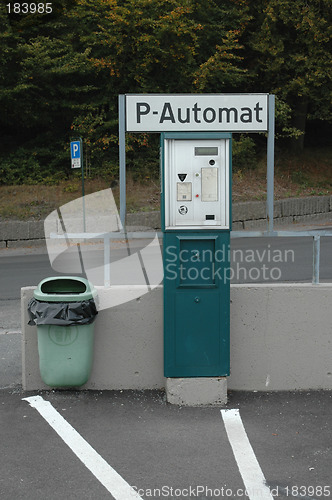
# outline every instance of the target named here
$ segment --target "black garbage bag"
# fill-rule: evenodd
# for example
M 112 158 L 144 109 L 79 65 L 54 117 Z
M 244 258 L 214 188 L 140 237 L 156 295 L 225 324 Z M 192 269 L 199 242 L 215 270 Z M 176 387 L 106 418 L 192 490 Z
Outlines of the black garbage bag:
M 81 325 L 85 325 L 93 323 L 98 313 L 95 303 L 93 299 L 76 302 L 44 302 L 33 298 L 28 302 L 29 325 L 56 325 L 60 326 Z

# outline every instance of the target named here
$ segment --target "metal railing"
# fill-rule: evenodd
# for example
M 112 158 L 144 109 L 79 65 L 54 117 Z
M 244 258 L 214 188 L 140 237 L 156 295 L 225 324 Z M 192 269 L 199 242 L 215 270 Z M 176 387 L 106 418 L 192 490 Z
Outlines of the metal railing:
M 111 279 L 110 272 L 110 258 L 111 240 L 150 239 L 155 236 L 161 239 L 163 238 L 163 233 L 154 231 L 138 232 L 126 232 L 120 231 L 118 232 L 96 233 L 68 233 L 60 235 L 53 233 L 49 234 L 51 239 L 65 239 L 66 241 L 74 239 L 87 240 L 96 239 L 103 240 L 104 252 L 104 286 L 109 288 Z M 332 237 L 332 230 L 308 230 L 305 231 L 231 231 L 231 238 L 281 237 L 309 237 L 313 238 L 313 261 L 312 284 L 316 285 L 320 283 L 320 241 L 321 237 Z
M 313 263 L 312 284 L 319 284 L 320 256 L 320 237 L 332 237 L 332 231 L 328 230 L 309 230 L 307 231 L 275 231 L 271 232 L 267 231 L 266 232 L 256 231 L 231 231 L 231 238 L 239 238 L 248 237 L 252 238 L 257 237 L 313 237 Z

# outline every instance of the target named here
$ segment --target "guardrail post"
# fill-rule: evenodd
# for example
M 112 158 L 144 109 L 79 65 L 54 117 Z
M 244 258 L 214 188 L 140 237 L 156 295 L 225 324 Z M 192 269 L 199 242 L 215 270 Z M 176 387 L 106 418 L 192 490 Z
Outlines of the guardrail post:
M 110 233 L 104 235 L 104 286 L 106 287 L 110 287 L 111 272 L 110 253 Z
M 313 274 L 312 283 L 315 284 L 319 284 L 319 278 L 320 258 L 320 236 L 318 235 L 314 235 L 313 242 Z

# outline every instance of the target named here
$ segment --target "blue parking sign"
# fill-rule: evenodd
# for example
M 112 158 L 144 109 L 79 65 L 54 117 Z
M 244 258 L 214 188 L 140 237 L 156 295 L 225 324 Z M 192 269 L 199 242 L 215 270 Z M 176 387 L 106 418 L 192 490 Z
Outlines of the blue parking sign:
M 80 168 L 81 166 L 81 145 L 80 141 L 73 141 L 70 143 L 71 151 L 71 164 L 72 168 Z

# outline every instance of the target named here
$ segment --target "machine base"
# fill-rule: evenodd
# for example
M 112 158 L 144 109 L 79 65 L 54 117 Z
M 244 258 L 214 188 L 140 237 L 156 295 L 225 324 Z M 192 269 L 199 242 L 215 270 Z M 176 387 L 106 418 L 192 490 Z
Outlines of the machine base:
M 227 404 L 227 377 L 189 377 L 187 378 L 166 378 L 166 390 L 167 402 L 182 406 L 219 406 Z

